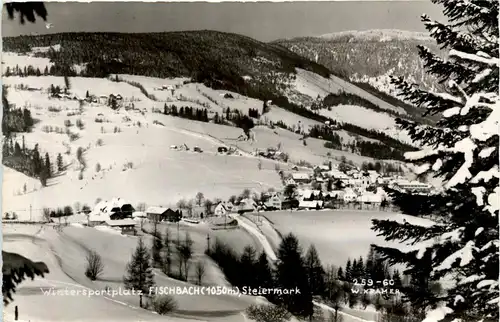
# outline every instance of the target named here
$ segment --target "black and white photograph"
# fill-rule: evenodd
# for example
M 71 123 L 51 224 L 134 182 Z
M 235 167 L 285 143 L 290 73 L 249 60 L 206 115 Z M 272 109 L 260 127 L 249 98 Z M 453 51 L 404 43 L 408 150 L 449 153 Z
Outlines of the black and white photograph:
M 2 275 L 3 321 L 48 322 L 490 322 L 499 321 L 499 177 L 500 98 L 499 93 L 499 0 L 390 0 L 379 1 L 200 2 L 4 2 L 1 25 L 2 139 Z

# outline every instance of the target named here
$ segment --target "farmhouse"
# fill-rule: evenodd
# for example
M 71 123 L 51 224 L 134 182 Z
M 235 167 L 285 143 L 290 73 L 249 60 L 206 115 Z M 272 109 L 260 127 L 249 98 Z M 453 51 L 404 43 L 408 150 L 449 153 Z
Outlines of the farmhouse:
M 123 219 L 121 220 L 109 220 L 105 222 L 105 225 L 116 229 L 120 229 L 123 235 L 124 234 L 131 234 L 136 235 L 136 231 L 135 229 L 136 223 L 134 220 L 128 219 Z
M 277 195 L 276 194 L 272 196 L 263 204 L 269 209 L 282 210 L 282 202 L 281 198 Z
M 333 190 L 328 193 L 329 198 L 332 199 L 343 199 L 343 197 L 345 193 L 343 190 Z
M 252 212 L 256 211 L 257 207 L 257 205 L 255 201 L 251 199 L 247 198 L 242 200 L 241 200 L 239 204 L 236 208 L 237 212 L 239 213 Z
M 344 192 L 343 198 L 344 202 L 349 203 L 357 200 L 358 196 L 352 189 L 346 189 L 345 194 Z
M 228 153 L 228 148 L 223 146 L 219 146 L 217 149 L 218 153 Z
M 179 221 L 182 217 L 182 213 L 179 210 L 175 211 L 170 208 L 168 208 L 152 206 L 153 207 L 149 207 L 146 211 L 146 216 L 149 220 L 156 221 L 164 221 L 175 222 Z
M 110 219 L 112 220 L 130 218 L 134 217 L 132 216 L 135 211 L 135 210 L 131 204 L 124 204 L 120 207 L 113 207 L 110 212 Z
M 171 90 L 169 91 L 175 90 L 175 86 L 173 85 L 163 85 L 162 88 L 164 90 Z
M 217 216 L 222 216 L 226 215 L 229 211 L 226 207 L 225 203 L 221 202 L 218 204 L 217 204 L 214 210 L 214 215 Z

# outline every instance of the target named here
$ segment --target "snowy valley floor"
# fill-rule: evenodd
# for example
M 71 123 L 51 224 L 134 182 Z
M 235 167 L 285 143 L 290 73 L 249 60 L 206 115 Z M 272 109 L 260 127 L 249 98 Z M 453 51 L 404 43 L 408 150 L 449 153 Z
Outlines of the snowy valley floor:
M 45 279 L 24 282 L 15 296 L 15 302 L 3 310 L 7 321 L 13 316 L 14 306 L 18 304 L 21 320 L 40 321 L 95 321 L 103 318 L 107 321 L 213 321 L 229 322 L 252 321 L 243 315 L 245 308 L 257 302 L 257 298 L 245 296 L 197 296 L 181 295 L 175 296 L 178 306 L 176 313 L 165 318 L 139 308 L 138 297 L 130 296 L 57 296 L 43 295 L 39 287 L 59 289 L 117 289 L 121 287 L 126 264 L 137 244 L 137 237 L 124 236 L 71 224 L 60 232 L 47 225 L 3 224 L 3 247 L 5 251 L 17 252 L 36 261 L 43 261 L 49 266 L 50 272 Z M 336 211 L 321 211 L 295 212 L 271 212 L 234 217 L 239 221 L 239 229 L 223 231 L 212 231 L 205 225 L 179 225 L 180 238 L 188 231 L 195 244 L 195 258 L 204 257 L 208 234 L 230 244 L 240 253 L 246 245 L 253 245 L 258 251 L 263 250 L 273 259 L 282 234 L 292 232 L 297 235 L 304 249 L 314 242 L 324 264 L 344 265 L 347 258 L 365 255 L 370 244 L 380 241 L 370 229 L 370 219 L 383 218 L 403 219 L 401 215 L 388 213 Z M 105 267 L 101 280 L 92 283 L 84 276 L 85 258 L 90 249 L 102 254 Z M 346 309 L 341 310 L 345 322 L 376 321 L 377 314 L 370 311 Z M 223 275 L 215 265 L 209 261 L 205 283 L 213 285 L 228 285 Z M 155 271 L 155 281 L 160 286 L 176 286 L 193 285 L 166 277 L 162 272 Z M 162 224 L 159 228 L 162 233 L 168 228 L 173 238 L 177 238 L 177 225 Z M 151 245 L 150 236 L 145 236 L 146 245 Z M 331 309 L 316 303 L 326 311 Z M 47 306 L 54 310 L 46 310 Z

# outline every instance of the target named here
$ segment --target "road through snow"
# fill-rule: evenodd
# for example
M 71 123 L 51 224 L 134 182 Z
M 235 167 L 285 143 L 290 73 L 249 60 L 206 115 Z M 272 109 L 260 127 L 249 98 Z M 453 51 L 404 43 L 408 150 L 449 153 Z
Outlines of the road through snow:
M 230 216 L 239 222 L 237 223 L 248 232 L 256 237 L 261 244 L 266 254 L 273 262 L 277 260 L 277 256 L 267 238 L 259 231 L 258 227 L 255 227 L 253 223 L 249 222 L 249 220 L 239 215 Z M 360 318 L 339 310 L 339 312 L 344 318 L 344 322 L 374 322 L 376 321 L 367 320 Z M 314 305 L 324 310 L 329 311 L 335 311 L 335 309 L 325 304 L 314 301 L 313 302 Z
M 253 225 L 249 223 L 248 223 L 247 219 L 242 217 L 243 216 L 236 215 L 238 216 L 232 216 L 233 219 L 237 220 L 238 224 L 242 227 L 248 232 L 256 237 L 261 244 L 265 252 L 269 259 L 273 261 L 273 262 L 277 260 L 277 257 L 271 245 L 267 239 L 263 234 L 259 232 L 257 228 L 253 227 Z

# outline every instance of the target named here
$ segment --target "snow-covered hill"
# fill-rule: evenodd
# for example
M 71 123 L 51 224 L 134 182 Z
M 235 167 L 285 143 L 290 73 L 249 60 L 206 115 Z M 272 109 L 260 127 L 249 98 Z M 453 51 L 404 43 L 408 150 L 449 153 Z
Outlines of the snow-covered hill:
M 394 41 L 398 40 L 403 41 L 409 40 L 432 41 L 432 39 L 427 32 L 416 32 L 403 30 L 393 29 L 374 29 L 370 30 L 365 30 L 361 31 L 357 30 L 344 31 L 340 32 L 321 35 L 320 37 L 325 39 L 332 40 L 336 40 L 344 38 L 348 38 L 351 42 L 372 41 L 377 41 L 381 42 L 390 41 Z
M 274 42 L 300 55 L 326 66 L 336 74 L 355 83 L 365 83 L 381 92 L 396 96 L 394 86 L 389 83 L 390 76 L 403 76 L 411 82 L 417 82 L 426 88 L 433 89 L 437 83 L 436 79 L 424 72 L 423 66 L 418 54 L 417 46 L 422 45 L 427 47 L 438 54 L 442 55 L 435 41 L 426 33 L 387 29 L 379 30 L 353 31 L 340 32 L 314 37 L 297 38 L 278 41 Z
M 8 100 L 14 107 L 28 107 L 37 122 L 31 132 L 17 135 L 15 141 L 21 144 L 23 136 L 26 148 L 32 148 L 38 143 L 42 157 L 47 152 L 54 165 L 57 155 L 61 154 L 67 169 L 49 181 L 48 186 L 43 189 L 38 181 L 9 168 L 5 168 L 4 185 L 4 211 L 15 211 L 20 216 L 28 216 L 30 204 L 39 218 L 43 207 L 60 207 L 77 203 L 93 205 L 98 198 L 105 199 L 121 197 L 135 204 L 142 202 L 152 205 L 171 205 L 183 198 L 191 199 L 200 191 L 208 198 L 227 198 L 247 188 L 258 192 L 272 188 L 280 188 L 282 184 L 277 169 L 287 170 L 295 163 L 321 164 L 326 160 L 344 156 L 358 165 L 371 159 L 347 152 L 325 148 L 323 140 L 309 138 L 306 146 L 301 140 L 302 136 L 280 128 L 271 129 L 266 123 L 280 121 L 291 127 L 300 126 L 305 130 L 320 123 L 275 106 L 259 120 L 254 130 L 255 141 L 241 141 L 242 129 L 230 126 L 194 121 L 154 112 L 163 110 L 165 104 L 181 106 L 207 107 L 212 116 L 216 113 L 223 114 L 227 107 L 239 110 L 245 114 L 252 108 L 258 109 L 263 102 L 231 92 L 233 98 L 225 98 L 226 91 L 213 90 L 201 84 L 191 83 L 180 86 L 173 95 L 154 89 L 159 84 L 176 80 L 161 80 L 120 74 L 121 83 L 107 79 L 70 77 L 71 93 L 78 96 L 120 94 L 126 102 L 134 104 L 134 109 L 121 109 L 114 111 L 103 103 L 80 103 L 76 100 L 51 98 L 47 92 L 51 85 L 64 87 L 64 78 L 52 76 L 4 77 L 4 83 L 8 88 Z M 370 128 L 357 117 L 357 107 L 338 106 L 328 116 Z M 266 159 L 261 160 L 253 156 L 255 151 L 278 147 L 290 156 L 288 164 Z M 329 88 L 330 80 L 310 81 L 299 71 L 298 75 L 302 85 L 310 88 L 310 95 L 325 95 L 317 87 Z M 378 124 L 384 131 L 394 127 L 393 119 L 382 112 Z M 236 148 L 240 155 L 219 155 L 216 149 L 221 146 Z M 140 83 L 156 100 L 149 99 L 135 86 L 130 85 L 126 80 Z M 338 131 L 345 142 L 361 139 L 345 131 Z M 77 151 L 80 147 L 84 151 L 85 169 L 77 159 Z M 175 151 L 172 147 L 185 145 L 192 151 Z M 202 149 L 203 153 L 192 152 L 195 146 Z M 76 123 L 83 123 L 80 129 Z

